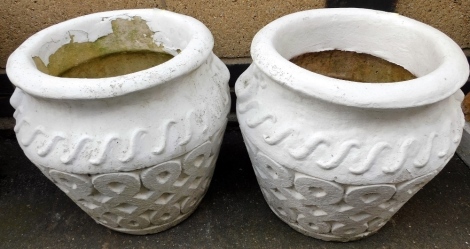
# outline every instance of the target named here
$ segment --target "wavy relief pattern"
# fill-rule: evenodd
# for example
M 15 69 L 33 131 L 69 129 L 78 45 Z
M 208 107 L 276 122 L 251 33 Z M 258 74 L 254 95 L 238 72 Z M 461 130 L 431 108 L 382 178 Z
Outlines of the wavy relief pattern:
M 149 129 L 137 128 L 133 129 L 127 137 L 122 134 L 113 133 L 105 135 L 101 138 L 93 137 L 85 134 L 76 139 L 68 137 L 65 133 L 61 132 L 50 131 L 41 125 L 34 127 L 27 117 L 23 117 L 23 108 L 21 104 L 23 93 L 18 93 L 18 88 L 15 95 L 12 99 L 12 106 L 16 109 L 14 116 L 17 122 L 14 129 L 16 133 L 20 134 L 19 141 L 24 147 L 28 147 L 35 142 L 41 146 L 35 150 L 40 157 L 46 157 L 54 151 L 59 143 L 63 143 L 66 149 L 60 159 L 63 164 L 71 164 L 78 158 L 80 154 L 89 155 L 88 163 L 97 166 L 104 164 L 114 144 L 128 142 L 120 147 L 128 148 L 118 160 L 124 163 L 132 161 L 136 154 L 143 137 L 152 133 Z M 178 121 L 170 119 L 164 120 L 156 132 L 157 139 L 150 153 L 154 155 L 159 155 L 165 152 L 167 145 L 171 128 L 175 127 L 179 132 L 181 139 L 178 146 L 184 146 L 190 142 L 193 137 L 193 129 L 195 129 L 196 120 L 196 116 L 193 110 L 189 110 L 186 114 L 184 119 Z M 204 124 L 203 133 L 207 131 L 208 127 Z
M 335 139 L 321 134 L 320 132 L 306 135 L 305 142 L 299 144 L 299 142 L 294 134 L 299 133 L 293 129 L 277 129 L 273 126 L 277 121 L 277 117 L 273 114 L 265 110 L 256 98 L 257 93 L 261 90 L 266 88 L 266 84 L 262 85 L 259 78 L 252 68 L 247 71 L 249 75 L 254 73 L 254 77 L 242 77 L 236 85 L 237 103 L 237 111 L 239 116 L 249 114 L 245 121 L 248 128 L 254 129 L 264 124 L 269 125 L 273 128 L 270 134 L 262 134 L 265 143 L 271 146 L 275 146 L 285 142 L 288 146 L 288 153 L 293 159 L 301 161 L 306 159 L 311 155 L 320 147 L 325 147 L 333 151 L 330 154 L 335 156 L 328 161 L 317 160 L 315 164 L 322 169 L 329 170 L 334 169 L 340 166 L 350 154 L 357 154 L 356 150 L 365 150 L 366 157 L 361 165 L 354 167 L 347 167 L 350 173 L 358 175 L 365 173 L 375 166 L 376 160 L 380 158 L 383 153 L 395 153 L 397 160 L 395 164 L 382 166 L 383 173 L 390 174 L 394 174 L 400 171 L 404 166 L 408 159 L 412 160 L 414 167 L 419 168 L 425 167 L 428 163 L 433 154 L 433 150 L 435 146 L 435 138 L 440 137 L 436 131 L 427 136 L 427 140 L 423 142 L 414 137 L 406 137 L 400 144 L 396 145 L 392 144 L 387 141 L 380 141 L 368 146 L 361 145 L 359 140 L 355 139 L 344 141 L 339 145 L 339 149 L 335 150 Z M 451 139 L 445 146 L 436 153 L 440 159 L 450 155 L 451 148 L 460 142 L 460 135 L 452 128 L 457 126 L 450 120 L 443 125 L 443 130 L 452 129 Z M 413 144 L 423 145 L 416 155 L 409 155 L 408 151 Z M 455 111 L 451 115 L 456 116 L 461 115 Z M 440 143 L 438 147 L 443 147 Z

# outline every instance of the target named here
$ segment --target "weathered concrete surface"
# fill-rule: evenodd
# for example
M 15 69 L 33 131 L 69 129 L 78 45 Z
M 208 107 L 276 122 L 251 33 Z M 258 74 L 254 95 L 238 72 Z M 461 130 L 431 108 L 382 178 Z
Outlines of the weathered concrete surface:
M 227 129 L 214 176 L 209 190 L 196 212 L 180 225 L 161 233 L 147 236 L 131 236 L 112 231 L 96 223 L 89 217 L 52 183 L 43 176 L 36 167 L 29 162 L 19 147 L 12 130 L 0 130 L 0 248 L 229 248 L 410 248 L 470 248 L 470 169 L 455 155 L 444 170 L 405 205 L 390 222 L 376 234 L 366 239 L 346 244 L 320 241 L 303 235 L 295 231 L 275 216 L 265 202 L 259 188 L 238 128 L 233 123 Z

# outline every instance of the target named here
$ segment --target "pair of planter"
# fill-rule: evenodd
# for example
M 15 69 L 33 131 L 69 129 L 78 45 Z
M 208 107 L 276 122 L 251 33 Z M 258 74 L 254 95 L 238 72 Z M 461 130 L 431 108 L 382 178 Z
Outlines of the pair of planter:
M 400 207 L 441 170 L 452 156 L 460 140 L 464 120 L 459 107 L 463 94 L 459 89 L 469 76 L 466 59 L 459 47 L 448 37 L 429 26 L 395 14 L 359 9 L 325 9 L 300 12 L 280 18 L 264 27 L 254 38 L 251 49 L 253 64 L 241 75 L 236 84 L 238 121 L 263 194 L 273 212 L 293 228 L 309 236 L 326 240 L 348 241 L 361 238 L 377 231 Z M 15 109 L 17 138 L 27 157 L 53 182 L 100 224 L 118 231 L 133 234 L 157 233 L 179 223 L 194 211 L 209 186 L 227 120 L 230 104 L 227 67 L 212 53 L 213 39 L 206 26 L 192 18 L 160 9 L 114 11 L 83 16 L 48 28 L 29 38 L 10 57 L 7 66 L 8 77 L 17 87 L 11 101 Z M 359 83 L 335 79 L 307 71 L 288 61 L 293 56 L 332 49 L 368 53 L 402 66 L 418 77 L 414 80 L 385 84 Z M 81 62 L 111 53 L 142 50 L 168 53 L 175 56 L 166 63 L 138 72 L 110 78 L 88 79 L 55 77 L 60 73 Z

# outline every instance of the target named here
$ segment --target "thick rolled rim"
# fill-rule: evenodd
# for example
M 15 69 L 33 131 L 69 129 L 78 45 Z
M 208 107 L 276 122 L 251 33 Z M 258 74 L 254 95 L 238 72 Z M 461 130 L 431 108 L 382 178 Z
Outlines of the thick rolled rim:
M 114 97 L 149 88 L 190 73 L 204 63 L 212 52 L 213 44 L 213 38 L 211 33 L 204 24 L 194 18 L 164 10 L 154 9 L 131 9 L 129 10 L 119 10 L 96 13 L 79 17 L 54 25 L 39 32 L 29 38 L 11 54 L 7 62 L 6 71 L 11 82 L 29 94 L 45 98 L 62 99 L 94 99 Z M 38 43 L 56 32 L 61 32 L 73 29 L 74 25 L 79 22 L 94 20 L 98 22 L 105 18 L 123 15 L 131 17 L 138 16 L 157 16 L 165 18 L 169 21 L 160 25 L 165 25 L 177 23 L 182 26 L 177 32 L 190 32 L 190 39 L 184 49 L 172 59 L 159 65 L 142 71 L 120 76 L 96 79 L 70 78 L 62 78 L 49 75 L 38 70 L 32 58 L 37 52 Z M 152 21 L 145 18 L 142 18 L 147 21 Z
M 393 13 L 372 10 L 348 8 L 339 8 L 337 9 L 319 9 L 299 12 L 282 17 L 268 24 L 256 34 L 251 46 L 251 54 L 254 64 L 269 77 L 279 84 L 305 95 L 321 99 L 326 101 L 344 105 L 367 108 L 402 108 L 420 106 L 437 102 L 454 94 L 467 81 L 469 70 L 465 55 L 457 44 L 443 33 L 432 27 L 412 19 Z M 405 32 L 415 32 L 427 39 L 439 51 L 434 51 L 441 61 L 438 66 L 431 71 L 423 75 L 417 75 L 417 79 L 393 83 L 360 83 L 332 78 L 308 71 L 290 62 L 289 58 L 285 58 L 279 53 L 277 41 L 281 37 L 286 35 L 282 31 L 293 29 L 295 25 L 302 21 L 311 22 L 309 28 L 315 28 L 315 23 L 322 22 L 330 22 L 330 25 L 334 25 L 335 20 L 347 21 L 350 18 L 361 18 L 370 22 L 375 22 L 379 19 L 389 25 L 397 25 Z M 309 32 L 307 29 L 300 32 Z M 387 32 L 386 26 L 383 32 Z

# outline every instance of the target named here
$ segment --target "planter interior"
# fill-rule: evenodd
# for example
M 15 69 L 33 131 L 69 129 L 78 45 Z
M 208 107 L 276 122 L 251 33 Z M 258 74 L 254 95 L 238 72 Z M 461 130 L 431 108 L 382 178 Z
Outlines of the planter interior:
M 336 50 L 332 50 L 330 51 L 326 51 L 302 54 L 291 59 L 290 61 L 297 65 L 310 71 L 334 78 L 339 79 L 358 82 L 381 83 L 386 83 L 410 80 L 416 78 L 416 77 L 402 67 L 379 58 L 367 54 Z

